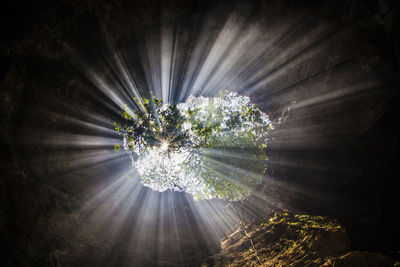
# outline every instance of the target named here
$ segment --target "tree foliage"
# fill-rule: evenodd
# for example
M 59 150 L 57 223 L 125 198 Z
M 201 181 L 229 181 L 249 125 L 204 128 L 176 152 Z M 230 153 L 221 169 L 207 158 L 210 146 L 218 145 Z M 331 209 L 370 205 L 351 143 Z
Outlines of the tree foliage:
M 115 122 L 115 127 L 123 136 L 123 149 L 130 154 L 133 164 L 139 172 L 143 183 L 151 188 L 161 191 L 168 189 L 191 192 L 197 199 L 216 197 L 231 200 L 236 200 L 244 198 L 256 184 L 260 182 L 265 170 L 267 161 L 266 152 L 268 135 L 272 128 L 267 116 L 255 107 L 247 97 L 233 93 L 221 92 L 219 97 L 211 98 L 189 96 L 187 102 L 173 105 L 163 104 L 162 99 L 154 97 L 147 99 L 134 99 L 134 111 L 126 106 L 124 107 L 123 116 L 120 122 Z

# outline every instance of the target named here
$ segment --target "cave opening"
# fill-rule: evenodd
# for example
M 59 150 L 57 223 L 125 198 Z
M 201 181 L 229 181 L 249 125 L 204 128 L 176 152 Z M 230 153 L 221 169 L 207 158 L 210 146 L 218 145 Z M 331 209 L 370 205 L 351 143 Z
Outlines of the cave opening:
M 399 245 L 400 230 L 394 217 L 399 205 L 399 106 L 399 7 L 396 1 L 335 1 L 239 0 L 169 1 L 161 0 L 43 1 L 39 4 L 21 0 L 1 10 L 0 58 L 1 168 L 0 182 L 0 266 L 288 266 L 295 263 L 300 266 L 392 266 L 400 260 Z
M 122 120 L 114 123 L 116 131 L 121 135 L 121 144 L 116 144 L 113 148 L 117 151 L 122 147 L 125 152 L 129 154 L 133 165 L 140 175 L 140 179 L 143 184 L 156 191 L 172 190 L 190 193 L 197 199 L 219 198 L 232 201 L 247 197 L 255 186 L 260 183 L 266 169 L 267 160 L 266 151 L 269 134 L 273 127 L 266 114 L 261 111 L 252 103 L 248 97 L 221 91 L 217 97 L 210 98 L 199 96 L 189 96 L 185 102 L 173 105 L 164 102 L 159 98 L 144 99 L 135 101 L 136 111 L 132 111 L 126 104 L 121 112 Z

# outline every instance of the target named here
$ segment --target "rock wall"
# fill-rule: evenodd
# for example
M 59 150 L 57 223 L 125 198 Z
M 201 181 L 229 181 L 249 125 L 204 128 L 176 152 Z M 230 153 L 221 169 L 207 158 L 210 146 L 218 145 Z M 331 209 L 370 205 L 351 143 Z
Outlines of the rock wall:
M 98 67 L 92 70 L 102 77 L 109 77 L 113 72 L 104 66 L 97 52 L 108 58 L 116 55 L 106 49 L 102 25 L 106 24 L 113 34 L 112 46 L 128 55 L 144 89 L 147 85 L 143 70 L 147 65 L 139 60 L 143 52 L 139 40 L 158 26 L 160 1 L 43 1 L 39 4 L 27 1 L 13 2 L 12 7 L 2 9 L 0 65 L 1 159 L 0 208 L 1 266 L 10 266 L 111 265 L 129 264 L 140 253 L 140 263 L 149 264 L 154 260 L 153 239 L 143 239 L 142 250 L 128 251 L 129 246 L 111 244 L 81 210 L 97 190 L 108 183 L 107 177 L 115 175 L 120 167 L 130 163 L 128 158 L 87 160 L 97 153 L 106 153 L 111 147 L 88 137 L 107 138 L 111 136 L 92 126 L 109 127 L 118 115 L 115 105 L 85 77 L 85 64 Z M 276 128 L 270 147 L 270 164 L 263 184 L 258 191 L 269 204 L 331 216 L 338 219 L 348 230 L 353 248 L 384 252 L 398 258 L 400 232 L 393 214 L 397 212 L 399 180 L 399 144 L 398 111 L 399 7 L 397 1 L 328 1 L 322 5 L 317 1 L 246 1 L 245 6 L 252 6 L 248 22 L 261 21 L 268 36 L 283 35 L 269 56 L 279 63 L 264 71 L 264 78 L 275 77 L 271 83 L 252 91 L 250 82 L 247 88 L 238 88 L 242 93 L 249 94 L 274 120 Z M 168 197 L 179 199 L 177 210 L 185 218 L 180 226 L 179 236 L 192 238 L 179 243 L 190 252 L 183 255 L 176 248 L 171 254 L 165 253 L 159 263 L 174 265 L 187 263 L 196 266 L 202 259 L 218 250 L 218 239 L 224 232 L 210 234 L 205 222 L 194 222 L 195 214 L 184 210 L 191 197 L 168 192 Z M 163 6 L 176 20 L 195 25 L 207 11 L 226 10 L 211 20 L 210 38 L 215 36 L 234 5 L 244 1 L 207 1 L 190 4 L 186 1 L 161 1 Z M 184 46 L 188 51 L 199 40 L 195 37 L 201 29 L 187 25 Z M 278 26 L 303 21 L 298 27 L 282 34 Z M 164 247 L 172 246 L 177 242 L 172 232 Z M 315 29 L 327 29 L 316 36 L 311 35 Z M 182 58 L 178 73 L 186 66 Z M 265 208 L 264 203 L 259 201 L 257 209 Z M 124 228 L 128 234 L 131 230 L 127 223 Z M 150 219 L 158 220 L 156 215 Z

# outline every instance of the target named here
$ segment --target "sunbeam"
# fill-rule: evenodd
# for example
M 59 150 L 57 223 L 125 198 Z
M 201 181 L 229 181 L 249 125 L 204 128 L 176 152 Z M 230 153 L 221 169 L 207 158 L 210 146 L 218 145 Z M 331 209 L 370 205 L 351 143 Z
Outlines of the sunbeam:
M 1 39 L 0 70 L 2 170 L 6 173 L 0 184 L 0 234 L 6 241 L 1 243 L 0 266 L 289 266 L 295 261 L 302 266 L 332 266 L 348 259 L 350 249 L 378 251 L 400 260 L 398 243 L 399 229 L 391 216 L 396 210 L 398 183 L 398 146 L 397 109 L 399 74 L 398 14 L 393 0 L 360 3 L 356 1 L 292 2 L 284 0 L 150 1 L 66 1 L 43 4 L 26 4 L 26 10 L 17 16 L 19 22 L 4 33 L 10 36 Z M 335 242 L 343 237 L 343 249 L 333 255 L 312 251 L 316 236 L 328 230 Z
M 163 132 L 163 120 L 160 111 L 168 110 L 168 105 L 178 104 L 180 112 L 187 112 L 189 108 L 181 103 L 200 103 L 198 107 L 191 105 L 193 109 L 205 107 L 202 99 L 195 100 L 193 96 L 215 97 L 221 90 L 236 91 L 258 98 L 269 98 L 264 105 L 277 106 L 284 112 L 299 111 L 296 120 L 308 120 L 316 116 L 323 104 L 324 109 L 336 101 L 353 101 L 363 97 L 372 85 L 371 81 L 358 82 L 334 91 L 320 91 L 312 97 L 291 102 L 290 90 L 310 84 L 323 87 L 343 70 L 357 60 L 358 54 L 336 54 L 334 58 L 324 52 L 344 35 L 341 26 L 327 23 L 314 24 L 312 20 L 296 21 L 275 25 L 270 29 L 265 28 L 261 21 L 249 21 L 251 10 L 233 9 L 219 20 L 219 25 L 209 18 L 214 17 L 213 10 L 206 14 L 203 19 L 188 17 L 184 19 L 162 15 L 160 20 L 138 30 L 133 40 L 133 48 L 121 49 L 112 36 L 112 30 L 103 24 L 100 29 L 104 37 L 102 54 L 97 57 L 96 62 L 103 62 L 95 66 L 85 63 L 85 56 L 78 55 L 79 68 L 92 84 L 112 102 L 112 109 L 115 114 L 125 111 L 125 119 L 132 120 L 135 125 L 143 125 L 144 118 L 155 116 L 151 124 L 161 128 L 152 132 Z M 245 217 L 257 217 L 258 209 L 263 202 L 279 206 L 280 200 L 256 191 L 239 177 L 244 177 L 256 180 L 259 174 L 252 163 L 269 159 L 266 155 L 255 155 L 252 143 L 236 143 L 232 141 L 205 147 L 202 157 L 193 157 L 193 150 L 172 150 L 181 145 L 174 140 L 174 133 L 160 134 L 154 139 L 157 145 L 147 149 L 137 139 L 130 136 L 138 126 L 129 126 L 114 123 L 115 130 L 124 141 L 120 148 L 129 151 L 133 167 L 113 182 L 106 182 L 103 189 L 99 189 L 93 200 L 88 202 L 87 208 L 96 210 L 95 215 L 89 215 L 106 231 L 110 231 L 110 238 L 115 239 L 129 227 L 134 228 L 126 239 L 130 248 L 135 249 L 151 236 L 157 248 L 155 257 L 162 262 L 164 253 L 170 253 L 167 239 L 177 243 L 179 261 L 184 261 L 185 247 L 180 225 L 185 221 L 196 221 L 195 225 L 208 225 L 202 230 L 194 230 L 200 240 L 222 236 L 233 229 L 240 215 L 232 209 L 228 211 L 219 204 L 215 207 L 211 200 L 199 202 L 184 194 L 174 198 L 177 190 L 194 194 L 197 199 L 215 197 L 199 178 L 205 173 L 209 173 L 252 194 L 252 199 L 242 204 L 242 209 L 249 213 Z M 309 137 L 321 138 L 314 127 L 328 127 L 332 122 L 317 124 L 305 124 L 288 128 L 281 127 L 275 132 L 276 144 L 286 135 L 294 135 L 301 144 L 312 141 Z M 314 199 L 328 199 L 329 197 L 279 181 L 273 182 L 268 178 L 263 178 L 275 190 Z M 284 161 L 272 159 L 269 164 L 294 168 L 308 168 L 314 171 L 330 171 L 319 164 L 304 166 L 294 161 Z M 76 145 L 94 146 L 108 144 L 116 139 L 104 140 L 76 135 Z M 312 61 L 318 54 L 326 59 L 326 63 L 314 69 L 304 70 L 304 62 Z M 272 123 L 264 113 L 264 123 L 277 126 L 289 122 L 283 117 Z M 194 33 L 187 32 L 182 22 L 196 21 Z M 195 163 L 196 171 L 190 174 L 185 167 L 186 162 Z M 224 134 L 234 136 L 238 130 L 225 128 Z M 192 126 L 182 129 L 193 136 Z M 162 101 L 162 109 L 157 109 L 158 98 Z M 198 146 L 196 139 L 189 139 L 193 146 Z M 240 162 L 248 168 L 235 166 L 235 162 Z M 143 186 L 140 181 L 152 189 L 163 193 L 154 192 Z M 334 106 L 323 113 L 336 112 Z M 82 127 L 92 127 L 92 125 L 81 122 Z M 218 124 L 227 125 L 223 118 Z M 141 62 L 132 64 L 132 58 Z M 287 75 L 297 71 L 293 77 Z M 118 220 L 111 219 L 117 215 Z

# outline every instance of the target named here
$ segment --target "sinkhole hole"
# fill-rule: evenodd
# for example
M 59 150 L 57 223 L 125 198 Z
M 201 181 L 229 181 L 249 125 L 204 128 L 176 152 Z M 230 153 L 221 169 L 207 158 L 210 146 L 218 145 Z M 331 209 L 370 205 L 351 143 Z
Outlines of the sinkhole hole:
M 133 98 L 132 104 L 123 106 L 121 119 L 113 123 L 121 138 L 121 145 L 115 146 L 129 154 L 133 165 L 140 175 L 142 184 L 160 192 L 170 189 L 176 191 L 182 191 L 192 194 L 196 200 L 201 199 L 219 198 L 231 201 L 244 199 L 258 183 L 259 184 L 265 171 L 268 158 L 266 154 L 268 140 L 273 127 L 267 115 L 260 110 L 250 101 L 249 97 L 226 91 L 221 91 L 219 96 L 210 98 L 191 95 L 184 103 L 174 104 L 163 103 L 162 99 L 152 96 L 148 98 Z

